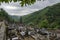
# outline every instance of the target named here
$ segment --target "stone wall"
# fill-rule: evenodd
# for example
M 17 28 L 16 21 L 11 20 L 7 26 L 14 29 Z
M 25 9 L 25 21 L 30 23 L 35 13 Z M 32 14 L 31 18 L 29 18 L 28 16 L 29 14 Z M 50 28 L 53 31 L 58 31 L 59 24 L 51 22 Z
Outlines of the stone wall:
M 6 37 L 5 34 L 5 26 L 4 22 L 0 22 L 1 26 L 0 24 L 0 40 L 5 40 L 4 36 L 5 37 Z

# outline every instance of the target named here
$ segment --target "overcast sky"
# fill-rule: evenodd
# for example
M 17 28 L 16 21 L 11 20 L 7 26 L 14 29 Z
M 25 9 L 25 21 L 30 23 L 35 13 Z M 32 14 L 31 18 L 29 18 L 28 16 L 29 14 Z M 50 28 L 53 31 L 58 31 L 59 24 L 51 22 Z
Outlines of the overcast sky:
M 38 1 L 33 4 L 29 6 L 21 7 L 19 3 L 20 2 L 14 2 L 16 3 L 12 2 L 8 4 L 9 3 L 2 3 L 0 7 L 4 9 L 8 14 L 12 15 L 16 15 L 21 16 L 26 15 L 33 12 L 40 10 L 48 6 L 50 6 L 57 3 L 60 3 L 60 0 L 47 0 L 43 1 Z

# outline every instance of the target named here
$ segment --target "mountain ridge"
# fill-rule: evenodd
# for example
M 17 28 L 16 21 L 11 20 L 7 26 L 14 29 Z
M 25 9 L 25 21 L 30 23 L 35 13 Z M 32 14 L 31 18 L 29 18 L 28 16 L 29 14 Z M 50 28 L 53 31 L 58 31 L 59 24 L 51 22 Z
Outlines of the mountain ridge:
M 23 16 L 23 19 L 24 23 L 30 25 L 30 24 L 34 25 L 38 25 L 40 27 L 50 28 L 51 27 L 52 28 L 56 28 L 57 25 L 59 28 L 60 24 L 59 26 L 60 22 L 59 19 L 60 21 L 60 3 L 58 3 L 52 6 L 49 6 L 43 9 L 30 14 L 25 16 Z M 49 27 L 48 27 L 48 26 L 49 26 Z

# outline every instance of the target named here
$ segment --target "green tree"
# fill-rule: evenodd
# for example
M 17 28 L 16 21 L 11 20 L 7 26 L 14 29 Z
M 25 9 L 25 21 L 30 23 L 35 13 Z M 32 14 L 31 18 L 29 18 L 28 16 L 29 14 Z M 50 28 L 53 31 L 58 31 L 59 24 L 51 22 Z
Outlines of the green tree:
M 37 0 L 12 0 L 15 2 L 20 1 L 21 6 L 23 6 L 26 5 L 24 6 L 34 4 L 36 1 Z M 8 3 L 13 1 L 11 0 L 0 0 L 0 2 L 5 2 Z M 40 1 L 41 1 L 42 0 L 40 0 Z M 44 1 L 45 0 L 43 0 L 43 1 Z
M 46 20 L 42 20 L 40 24 L 37 26 L 40 26 L 40 28 L 49 28 L 49 25 L 48 20 L 44 19 Z

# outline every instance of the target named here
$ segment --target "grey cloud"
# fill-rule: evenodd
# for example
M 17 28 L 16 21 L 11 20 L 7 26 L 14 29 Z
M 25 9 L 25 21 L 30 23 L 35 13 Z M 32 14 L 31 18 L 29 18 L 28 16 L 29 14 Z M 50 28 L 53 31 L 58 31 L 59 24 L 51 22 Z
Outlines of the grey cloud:
M 10 15 L 20 15 L 21 17 L 22 15 L 29 14 L 29 13 L 32 13 L 32 12 L 40 10 L 55 3 L 57 3 L 60 2 L 60 0 L 46 0 L 44 2 L 43 1 L 37 1 L 36 3 L 32 4 L 33 5 L 25 6 L 25 7 L 21 7 L 19 2 L 16 2 L 14 3 L 14 2 L 12 2 L 8 4 L 8 3 L 2 3 L 1 7 L 9 13 L 8 14 L 10 14 Z M 13 8 L 16 7 L 16 9 L 10 9 L 9 8 L 8 9 L 5 6 L 12 6 Z M 13 6 L 14 6 L 14 7 Z

